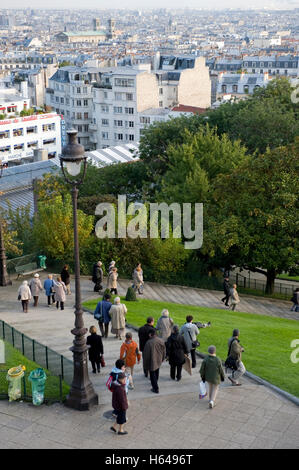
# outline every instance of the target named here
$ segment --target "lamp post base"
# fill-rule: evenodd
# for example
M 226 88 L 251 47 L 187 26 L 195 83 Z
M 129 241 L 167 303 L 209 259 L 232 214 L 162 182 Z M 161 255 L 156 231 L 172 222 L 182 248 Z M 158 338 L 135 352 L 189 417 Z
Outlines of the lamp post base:
M 91 384 L 91 387 L 87 387 L 83 390 L 76 390 L 73 386 L 69 394 L 66 398 L 65 406 L 75 409 L 79 411 L 88 411 L 92 407 L 98 405 L 98 395 L 94 391 Z

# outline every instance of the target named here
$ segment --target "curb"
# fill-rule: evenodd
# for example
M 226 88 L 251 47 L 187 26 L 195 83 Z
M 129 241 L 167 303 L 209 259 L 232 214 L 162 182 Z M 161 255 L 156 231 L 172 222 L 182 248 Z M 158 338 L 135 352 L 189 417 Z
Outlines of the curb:
M 299 398 L 285 391 L 265 380 L 248 371 L 246 371 L 244 375 L 250 379 L 254 381 L 260 385 L 262 385 L 280 395 L 284 398 L 290 401 L 299 407 Z M 201 351 L 196 351 L 196 355 L 202 359 L 203 359 L 208 355 L 200 352 Z M 137 332 L 139 328 L 133 325 L 127 324 L 126 326 L 131 329 L 132 329 Z M 83 306 L 83 311 L 93 315 L 94 312 L 84 307 Z

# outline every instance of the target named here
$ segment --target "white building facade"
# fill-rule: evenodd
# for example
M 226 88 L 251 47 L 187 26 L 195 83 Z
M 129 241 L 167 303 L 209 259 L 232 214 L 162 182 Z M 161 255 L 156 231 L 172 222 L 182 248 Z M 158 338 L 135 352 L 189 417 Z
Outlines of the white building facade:
M 41 114 L 12 119 L 0 120 L 0 159 L 3 162 L 9 162 L 33 157 L 34 149 L 42 149 L 47 150 L 50 159 L 58 156 L 61 152 L 61 116 L 51 112 L 51 114 Z

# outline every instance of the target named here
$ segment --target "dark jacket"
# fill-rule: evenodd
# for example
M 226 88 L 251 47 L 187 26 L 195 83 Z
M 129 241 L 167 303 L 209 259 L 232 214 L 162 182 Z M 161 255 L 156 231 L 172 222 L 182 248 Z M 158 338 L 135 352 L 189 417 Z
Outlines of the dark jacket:
M 114 410 L 120 411 L 124 411 L 128 409 L 128 404 L 126 390 L 126 386 L 121 384 L 117 381 L 111 384 L 112 398 L 112 406 Z
M 93 271 L 92 280 L 94 283 L 100 282 L 100 284 L 103 280 L 103 271 L 101 267 L 96 263 L 95 263 L 93 267 Z
M 143 355 L 143 366 L 145 370 L 150 371 L 155 371 L 160 368 L 162 363 L 166 356 L 166 350 L 165 343 L 160 337 L 154 336 L 147 341 L 144 348 Z
M 225 377 L 221 361 L 218 357 L 210 355 L 207 355 L 201 364 L 200 373 L 203 382 L 205 382 L 206 381 L 216 385 L 219 385 L 220 381 L 224 381 Z
M 230 295 L 230 287 L 231 289 L 229 281 L 225 280 L 224 280 L 223 284 L 223 288 L 224 292 L 226 295 Z
M 237 337 L 233 337 L 229 339 L 228 344 L 228 355 L 232 358 L 237 361 L 241 361 L 242 360 L 242 356 L 243 348 L 240 343 L 240 342 Z
M 63 269 L 61 272 L 61 279 L 65 284 L 66 285 L 70 284 L 70 275 L 68 271 L 69 270 Z
M 140 327 L 138 331 L 139 341 L 139 349 L 142 353 L 144 349 L 146 343 L 149 338 L 149 332 L 151 329 L 155 329 L 155 328 L 147 323 L 142 327 Z
M 86 344 L 90 346 L 89 350 L 88 351 L 89 356 L 89 360 L 92 361 L 98 362 L 103 354 L 104 353 L 102 341 L 101 337 L 95 333 L 92 333 L 91 335 L 87 337 Z
M 166 354 L 169 359 L 169 364 L 174 366 L 181 365 L 185 363 L 185 354 L 188 354 L 188 352 L 183 336 L 179 334 L 176 334 L 172 333 L 170 337 L 167 339 L 166 346 Z

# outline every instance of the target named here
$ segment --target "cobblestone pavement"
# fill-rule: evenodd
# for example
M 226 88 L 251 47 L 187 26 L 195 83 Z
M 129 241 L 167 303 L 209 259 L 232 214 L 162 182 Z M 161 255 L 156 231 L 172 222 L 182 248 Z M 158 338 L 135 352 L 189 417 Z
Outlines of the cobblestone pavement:
M 135 390 L 129 392 L 130 406 L 128 412 L 127 436 L 116 436 L 110 431 L 111 421 L 104 416 L 111 408 L 111 393 L 105 389 L 106 378 L 119 352 L 120 342 L 111 336 L 104 342 L 106 368 L 96 375 L 89 375 L 99 396 L 100 405 L 86 412 L 77 412 L 59 404 L 37 407 L 27 403 L 12 403 L 0 400 L 0 448 L 50 448 L 155 449 L 260 448 L 299 448 L 299 408 L 263 386 L 244 378 L 242 387 L 232 387 L 228 379 L 221 385 L 216 406 L 212 411 L 208 407 L 207 399 L 198 400 L 198 391 L 200 359 L 191 378 L 185 371 L 180 383 L 170 381 L 168 364 L 164 363 L 161 368 L 160 384 L 160 394 L 153 396 L 149 380 L 144 377 L 141 365 L 137 365 L 134 372 Z M 65 311 L 60 311 L 54 307 L 48 308 L 42 294 L 39 307 L 35 309 L 31 306 L 27 315 L 22 313 L 16 293 L 19 282 L 12 286 L 0 289 L 0 318 L 24 333 L 71 359 L 69 348 L 74 338 L 70 332 L 74 323 L 74 295 L 67 296 Z M 222 308 L 221 293 L 187 288 L 160 286 L 152 283 L 147 285 L 144 297 L 193 305 Z M 240 310 L 271 315 L 288 317 L 290 304 L 285 302 L 242 297 Z M 93 298 L 92 284 L 87 278 L 82 278 L 82 299 Z M 83 319 L 87 328 L 95 323 L 93 317 L 86 312 Z M 130 281 L 120 281 L 120 294 L 124 293 Z

